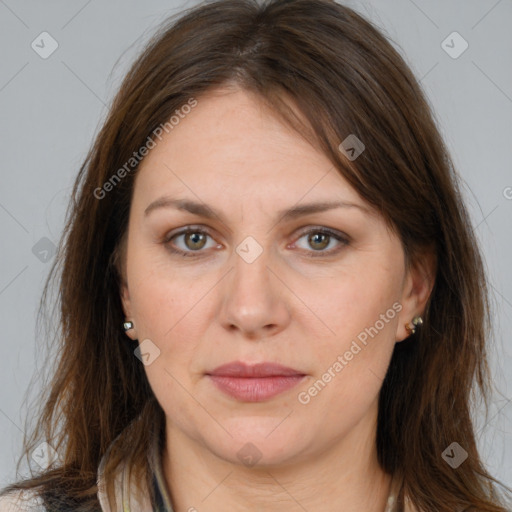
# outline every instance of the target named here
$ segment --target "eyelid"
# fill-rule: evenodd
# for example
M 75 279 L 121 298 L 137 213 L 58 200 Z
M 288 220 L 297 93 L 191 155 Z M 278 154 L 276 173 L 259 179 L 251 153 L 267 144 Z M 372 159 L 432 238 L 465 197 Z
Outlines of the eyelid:
M 334 237 L 344 240 L 348 242 L 352 239 L 345 233 L 335 229 L 320 225 L 310 225 L 302 229 L 301 228 L 298 238 L 310 233 L 316 233 L 318 232 L 328 234 Z
M 189 232 L 206 234 L 211 237 L 211 229 L 205 227 L 201 225 L 188 225 L 183 227 L 173 230 L 165 234 L 163 238 L 163 242 L 169 242 L 173 238 L 177 236 L 189 233 Z

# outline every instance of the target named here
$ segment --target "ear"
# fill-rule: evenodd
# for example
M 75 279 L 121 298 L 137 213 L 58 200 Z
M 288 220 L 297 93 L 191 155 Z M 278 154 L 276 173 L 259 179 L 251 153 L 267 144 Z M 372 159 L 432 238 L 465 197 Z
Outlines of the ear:
M 120 294 L 122 306 L 126 321 L 134 322 L 132 312 L 132 307 L 129 290 L 126 280 L 123 278 L 120 288 Z M 124 333 L 125 334 L 134 341 L 138 339 L 135 326 Z
M 131 304 L 131 300 L 129 291 L 127 283 L 123 280 L 120 287 L 120 295 L 124 314 L 127 320 L 131 320 L 132 309 Z
M 435 281 L 437 262 L 434 247 L 430 246 L 412 259 L 407 269 L 404 277 L 401 302 L 402 308 L 399 315 L 399 321 L 396 333 L 396 342 L 402 341 L 410 336 L 410 332 L 405 327 L 410 324 L 415 316 L 423 316 L 427 302 L 431 294 Z
M 114 267 L 118 277 L 119 286 L 119 290 L 125 321 L 130 321 L 134 322 L 133 317 L 132 305 L 127 281 L 125 259 L 126 239 L 124 236 L 120 243 L 116 248 L 112 256 L 112 264 Z M 135 341 L 137 337 L 135 326 L 126 332 L 126 335 Z

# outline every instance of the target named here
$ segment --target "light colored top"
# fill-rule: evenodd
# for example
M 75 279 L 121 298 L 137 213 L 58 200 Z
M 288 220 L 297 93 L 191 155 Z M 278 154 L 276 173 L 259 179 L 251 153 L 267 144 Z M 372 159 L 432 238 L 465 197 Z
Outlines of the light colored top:
M 46 512 L 46 510 L 42 504 L 42 500 L 32 491 L 28 491 L 13 492 L 0 497 L 0 512 Z

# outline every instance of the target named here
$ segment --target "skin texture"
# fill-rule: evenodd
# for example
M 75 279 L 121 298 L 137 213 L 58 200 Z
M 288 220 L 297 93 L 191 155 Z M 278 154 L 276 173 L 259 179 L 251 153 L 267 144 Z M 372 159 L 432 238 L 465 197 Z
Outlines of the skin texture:
M 377 464 L 375 443 L 378 394 L 395 344 L 409 336 L 404 326 L 423 310 L 432 286 L 428 262 L 406 269 L 402 244 L 380 216 L 372 211 L 323 154 L 275 118 L 256 96 L 239 89 L 219 89 L 198 98 L 198 105 L 151 151 L 141 164 L 136 180 L 123 259 L 124 286 L 121 291 L 125 315 L 136 327 L 126 333 L 133 339 L 150 340 L 161 352 L 145 369 L 152 389 L 166 414 L 166 446 L 163 456 L 164 472 L 176 511 L 272 511 L 384 511 L 391 479 Z M 253 403 L 236 400 L 218 390 L 204 373 L 235 360 L 251 363 L 272 360 L 308 375 L 297 387 L 262 402 Z M 305 405 L 298 400 L 298 393 L 308 389 L 350 348 L 353 341 L 398 302 L 400 308 L 352 359 Z M 208 204 L 222 216 L 210 219 L 171 207 L 156 208 L 145 216 L 147 206 L 163 195 Z M 277 212 L 300 205 L 324 201 L 342 201 L 359 205 L 310 214 L 284 221 Z M 250 235 L 264 251 L 249 264 L 235 250 Z M 260 458 L 254 466 L 244 465 L 236 455 L 248 443 L 255 445 Z M 166 243 L 180 228 L 198 225 L 209 232 L 204 241 L 179 235 Z M 309 240 L 306 231 L 326 227 L 349 239 L 348 244 L 331 237 Z M 189 252 L 190 258 L 171 253 L 170 246 Z

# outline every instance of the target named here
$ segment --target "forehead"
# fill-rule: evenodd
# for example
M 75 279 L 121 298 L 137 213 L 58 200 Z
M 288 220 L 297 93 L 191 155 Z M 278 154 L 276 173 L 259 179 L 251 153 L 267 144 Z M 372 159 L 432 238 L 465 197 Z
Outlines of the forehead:
M 241 89 L 217 89 L 199 97 L 196 106 L 180 118 L 178 123 L 168 133 L 164 132 L 139 167 L 136 183 L 136 195 L 152 196 L 161 192 L 182 192 L 206 194 L 218 200 L 225 196 L 256 195 L 299 201 L 302 196 L 325 198 L 325 194 L 338 195 L 338 199 L 351 200 L 360 199 L 356 192 L 337 171 L 327 156 L 314 147 L 283 121 L 256 95 Z

